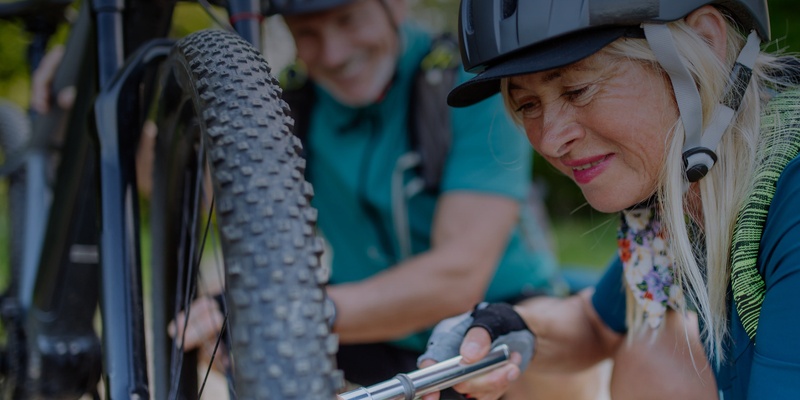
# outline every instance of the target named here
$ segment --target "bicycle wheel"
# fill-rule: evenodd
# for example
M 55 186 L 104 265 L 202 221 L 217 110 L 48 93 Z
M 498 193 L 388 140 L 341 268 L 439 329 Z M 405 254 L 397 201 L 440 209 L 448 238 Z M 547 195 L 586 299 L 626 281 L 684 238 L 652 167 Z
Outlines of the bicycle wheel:
M 323 244 L 313 231 L 317 212 L 308 204 L 314 192 L 303 176 L 305 165 L 299 140 L 291 134 L 292 121 L 280 90 L 263 57 L 253 47 L 234 34 L 215 29 L 192 34 L 178 42 L 165 64 L 157 121 L 158 126 L 151 207 L 152 264 L 154 374 L 156 398 L 195 398 L 197 393 L 196 370 L 187 354 L 166 335 L 166 325 L 181 310 L 188 310 L 202 282 L 217 278 L 214 273 L 199 276 L 196 271 L 216 262 L 224 265 L 223 308 L 227 310 L 226 331 L 218 336 L 229 339 L 231 365 L 228 374 L 232 396 L 249 399 L 332 399 L 344 381 L 334 362 L 338 341 L 327 325 L 324 286 L 327 277 L 319 262 Z M 202 246 L 214 242 L 218 240 L 224 262 Z

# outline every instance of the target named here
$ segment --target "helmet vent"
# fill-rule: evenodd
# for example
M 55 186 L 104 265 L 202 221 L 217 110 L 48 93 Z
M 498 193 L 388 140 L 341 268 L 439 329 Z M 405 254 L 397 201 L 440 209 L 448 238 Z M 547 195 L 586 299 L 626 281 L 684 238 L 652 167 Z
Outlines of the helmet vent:
M 462 10 L 466 10 L 466 14 L 464 18 L 466 23 L 465 31 L 470 34 L 474 32 L 473 11 L 473 5 L 470 3 L 464 2 L 465 5 L 469 5 L 466 7 L 462 7 Z
M 511 16 L 516 12 L 517 8 L 517 0 L 503 0 L 503 1 L 502 5 L 503 19 L 505 19 Z

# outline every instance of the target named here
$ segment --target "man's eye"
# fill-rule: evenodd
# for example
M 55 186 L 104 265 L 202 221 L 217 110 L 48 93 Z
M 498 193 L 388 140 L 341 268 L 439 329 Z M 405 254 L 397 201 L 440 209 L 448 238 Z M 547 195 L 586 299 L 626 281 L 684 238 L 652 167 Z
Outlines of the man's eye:
M 364 19 L 361 14 L 353 11 L 347 12 L 340 15 L 337 21 L 338 25 L 341 27 L 349 29 L 354 29 L 360 27 L 360 24 L 362 24 Z
M 314 31 L 310 29 L 303 29 L 301 30 L 297 30 L 293 32 L 293 36 L 295 41 L 301 41 L 308 40 L 312 39 L 315 35 Z
M 339 25 L 343 27 L 347 27 L 353 24 L 354 20 L 354 17 L 350 14 L 345 14 L 340 17 L 338 21 Z

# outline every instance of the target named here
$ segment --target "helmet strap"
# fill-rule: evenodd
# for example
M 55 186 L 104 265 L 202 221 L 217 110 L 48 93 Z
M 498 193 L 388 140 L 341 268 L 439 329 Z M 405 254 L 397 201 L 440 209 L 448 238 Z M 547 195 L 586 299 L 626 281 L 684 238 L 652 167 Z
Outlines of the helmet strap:
M 665 24 L 643 24 L 646 38 L 658 61 L 670 77 L 685 133 L 683 149 L 683 159 L 685 172 L 684 191 L 688 189 L 690 183 L 698 181 L 704 177 L 717 161 L 716 149 L 724 133 L 730 125 L 740 105 L 751 77 L 754 64 L 760 49 L 760 39 L 756 31 L 751 32 L 732 69 L 727 86 L 719 104 L 715 108 L 712 117 L 704 131 L 702 127 L 702 106 L 698 89 L 688 69 L 679 54 L 671 32 Z

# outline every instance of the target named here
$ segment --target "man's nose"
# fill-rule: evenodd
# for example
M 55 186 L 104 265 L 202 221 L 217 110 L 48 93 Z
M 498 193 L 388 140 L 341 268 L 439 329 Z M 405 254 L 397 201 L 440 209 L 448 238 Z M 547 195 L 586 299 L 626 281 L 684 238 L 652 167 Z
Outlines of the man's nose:
M 342 64 L 348 59 L 352 46 L 351 44 L 344 35 L 337 33 L 328 33 L 323 37 L 320 56 L 318 60 L 320 61 L 322 65 L 329 68 L 333 67 L 337 67 Z

